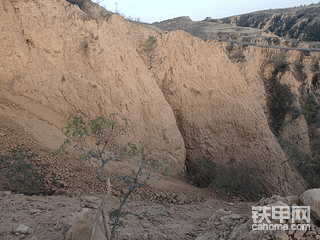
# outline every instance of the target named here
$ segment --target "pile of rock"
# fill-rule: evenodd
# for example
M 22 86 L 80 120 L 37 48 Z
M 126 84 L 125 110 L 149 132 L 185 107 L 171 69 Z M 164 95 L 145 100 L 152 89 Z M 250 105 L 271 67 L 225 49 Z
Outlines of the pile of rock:
M 242 239 L 243 236 L 247 234 L 245 230 L 245 226 L 248 219 L 245 215 L 239 214 L 234 214 L 230 211 L 222 209 L 218 209 L 212 216 L 207 223 L 207 225 L 200 236 L 196 238 L 196 240 L 219 239 Z
M 182 193 L 180 194 L 167 194 L 166 197 L 161 199 L 162 200 L 161 202 L 166 201 L 168 201 L 164 203 L 170 203 L 174 204 L 181 205 L 188 203 L 190 203 L 190 199 L 184 194 Z M 101 198 L 94 197 L 90 196 L 83 196 L 85 197 L 80 197 L 82 198 L 82 202 L 81 207 L 85 208 L 98 209 L 101 203 Z M 158 197 L 160 198 L 161 197 L 160 193 L 154 193 L 160 196 Z M 195 198 L 195 200 L 200 200 L 199 198 Z
M 188 196 L 183 193 L 178 194 L 171 192 L 164 192 L 159 190 L 152 186 L 146 186 L 148 187 L 140 188 L 136 189 L 136 192 L 135 192 L 129 196 L 129 199 L 140 201 L 141 200 L 146 200 L 158 203 L 170 203 L 178 205 L 182 205 L 187 204 L 193 202 L 197 202 L 201 201 L 201 197 Z M 128 189 L 126 188 L 127 189 L 114 188 L 111 194 L 117 197 L 119 197 L 123 198 L 128 193 Z
M 13 230 L 12 233 L 20 239 L 24 238 L 33 234 L 33 229 L 25 225 L 19 225 L 19 227 Z M 30 239 L 35 240 L 36 238 L 34 237 L 30 237 Z
M 320 189 L 309 189 L 299 196 L 290 196 L 286 197 L 274 196 L 270 198 L 262 198 L 257 205 L 253 208 L 252 216 L 248 218 L 243 215 L 233 214 L 232 212 L 221 209 L 215 212 L 208 222 L 206 227 L 200 236 L 198 236 L 197 240 L 215 239 L 246 239 L 255 240 L 259 239 L 264 240 L 270 239 L 283 240 L 305 240 L 320 239 Z M 293 209 L 300 209 L 296 212 L 300 215 L 293 218 Z M 279 209 L 282 209 L 284 213 L 289 211 L 289 214 L 279 215 Z M 254 221 L 253 217 L 256 210 L 255 221 Z M 311 207 L 309 212 L 307 207 Z M 304 212 L 300 210 L 301 206 Z M 267 217 L 270 222 L 269 223 L 266 219 Z M 268 225 L 268 227 L 264 226 L 263 224 Z M 308 214 L 308 213 L 310 213 L 310 219 Z M 263 214 L 263 208 L 265 211 Z M 263 220 L 259 223 L 261 219 Z

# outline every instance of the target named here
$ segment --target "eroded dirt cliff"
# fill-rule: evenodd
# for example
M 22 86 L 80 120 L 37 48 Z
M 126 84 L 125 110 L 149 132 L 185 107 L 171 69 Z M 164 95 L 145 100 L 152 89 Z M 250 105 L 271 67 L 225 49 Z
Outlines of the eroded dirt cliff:
M 91 117 L 98 115 L 108 115 L 112 113 L 117 113 L 126 118 L 130 119 L 130 127 L 128 131 L 127 140 L 137 140 L 144 141 L 155 157 L 160 159 L 167 158 L 176 171 L 182 171 L 184 167 L 185 150 L 182 136 L 177 128 L 176 123 L 172 110 L 151 75 L 138 56 L 136 49 L 142 36 L 150 34 L 149 29 L 141 29 L 129 23 L 117 15 L 112 15 L 108 21 L 96 21 L 86 17 L 86 13 L 81 11 L 78 6 L 64 1 L 41 1 L 37 3 L 32 1 L 27 2 L 1 1 L 2 30 L 1 39 L 1 78 L 2 90 L 8 94 L 24 96 L 28 100 L 39 104 L 52 112 L 48 118 L 46 111 L 31 110 L 28 103 L 24 108 L 32 112 L 39 118 L 43 118 L 59 129 L 66 123 L 66 119 L 69 114 L 84 113 Z M 40 129 L 39 135 L 46 133 Z M 30 131 L 38 132 L 36 127 Z M 62 119 L 58 123 L 55 119 Z
M 237 42 L 210 40 L 207 41 L 214 45 L 219 44 L 229 57 L 238 67 L 241 73 L 244 77 L 251 91 L 262 107 L 268 119 L 268 123 L 271 129 L 288 154 L 288 158 L 297 165 L 306 165 L 311 162 L 319 162 L 319 122 L 320 117 L 319 108 L 319 67 L 320 55 L 318 51 L 313 51 L 311 47 L 312 43 L 303 42 L 299 43 L 295 46 L 297 50 L 291 50 L 286 47 L 293 43 L 281 38 L 280 44 L 276 45 L 269 41 L 269 38 L 254 38 L 250 41 L 259 42 L 259 46 L 255 45 L 251 45 L 241 41 Z M 312 176 L 307 177 L 312 181 Z
M 57 147 L 63 138 L 59 129 L 64 125 L 69 114 L 83 113 L 89 116 L 104 115 L 115 112 L 131 120 L 125 140 L 140 140 L 145 142 L 153 157 L 159 159 L 167 159 L 175 172 L 184 171 L 185 161 L 189 168 L 195 165 L 198 157 L 208 154 L 216 165 L 245 163 L 258 174 L 265 178 L 264 184 L 267 193 L 296 194 L 304 190 L 306 184 L 288 160 L 286 156 L 270 130 L 262 108 L 251 91 L 241 73 L 222 50 L 182 31 L 168 33 L 132 24 L 116 14 L 101 19 L 91 18 L 76 5 L 61 0 L 45 1 L 18 1 L 2 0 L 0 10 L 1 24 L 0 65 L 1 103 L 1 113 L 20 123 L 30 132 L 40 139 L 52 138 L 57 140 L 41 142 L 51 148 Z M 167 57 L 159 68 L 149 70 L 145 57 L 136 49 L 151 35 L 158 39 L 160 55 Z M 12 101 L 11 107 L 19 104 L 20 110 L 4 105 L 5 101 Z M 51 132 L 44 130 L 50 125 Z M 43 122 L 40 129 L 36 123 Z

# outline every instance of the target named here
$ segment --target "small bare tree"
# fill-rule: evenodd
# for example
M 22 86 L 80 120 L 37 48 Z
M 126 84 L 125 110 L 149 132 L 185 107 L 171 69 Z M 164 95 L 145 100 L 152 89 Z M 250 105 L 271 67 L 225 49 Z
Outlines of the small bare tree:
M 159 57 L 158 54 L 158 45 L 156 37 L 152 36 L 149 36 L 149 37 L 145 42 L 140 44 L 140 48 L 146 55 L 148 59 L 149 65 L 149 70 L 153 68 L 157 68 L 158 67 L 163 63 L 166 58 L 166 56 L 164 57 Z
M 96 228 L 101 215 L 102 215 L 103 221 L 108 240 L 116 239 L 117 229 L 122 226 L 120 218 L 128 214 L 137 216 L 144 215 L 153 218 L 161 214 L 152 217 L 148 215 L 148 210 L 138 213 L 124 211 L 123 208 L 129 197 L 138 188 L 142 188 L 148 186 L 148 180 L 159 178 L 155 175 L 158 165 L 153 164 L 154 160 L 147 157 L 149 153 L 141 141 L 139 146 L 130 142 L 121 148 L 119 137 L 125 133 L 128 123 L 127 119 L 122 119 L 122 124 L 118 124 L 115 119 L 116 114 L 112 114 L 107 118 L 100 116 L 88 121 L 85 115 L 70 116 L 67 126 L 62 129 L 67 137 L 57 152 L 67 152 L 74 149 L 83 153 L 80 157 L 80 159 L 90 164 L 96 173 L 96 175 L 85 179 L 81 182 L 95 178 L 102 182 L 106 182 L 107 188 L 107 193 L 101 204 L 96 215 L 95 221 L 92 232 L 92 240 L 95 240 Z M 123 198 L 119 197 L 120 203 L 119 207 L 111 212 L 109 216 L 111 223 L 107 224 L 104 208 L 111 193 L 110 180 L 110 176 L 105 172 L 108 162 L 116 161 L 129 171 L 117 175 L 112 178 L 114 186 L 123 189 L 127 189 L 126 193 Z

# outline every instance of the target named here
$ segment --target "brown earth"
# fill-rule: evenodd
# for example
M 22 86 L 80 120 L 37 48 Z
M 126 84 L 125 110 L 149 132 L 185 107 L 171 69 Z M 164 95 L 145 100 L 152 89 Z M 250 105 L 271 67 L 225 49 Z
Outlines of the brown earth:
M 319 104 L 319 81 L 318 83 L 320 53 L 313 51 L 295 50 L 279 49 L 250 45 L 246 45 L 224 41 L 208 40 L 207 42 L 214 45 L 219 44 L 228 56 L 238 67 L 255 97 L 264 110 L 270 125 L 272 125 L 272 116 L 273 114 L 270 110 L 270 99 L 272 95 L 268 90 L 268 85 L 273 81 L 277 81 L 282 85 L 287 86 L 293 97 L 292 106 L 299 112 L 293 115 L 293 109 L 287 111 L 284 115 L 286 122 L 280 129 L 279 133 L 274 133 L 279 137 L 289 142 L 299 149 L 302 153 L 311 155 L 315 160 L 319 161 L 319 150 L 318 146 L 319 142 L 319 111 L 317 111 L 311 116 L 307 116 L 302 114 L 306 105 L 311 103 L 317 105 Z M 285 71 L 275 74 L 281 62 L 275 59 L 282 54 L 286 56 L 284 60 L 287 64 Z M 263 45 L 268 45 L 268 40 L 261 38 L 257 38 L 254 40 Z M 302 42 L 300 44 L 310 50 L 310 43 Z M 281 102 L 281 98 L 277 101 Z
M 47 193 L 54 193 L 54 196 L 31 196 L 0 191 L 1 206 L 0 227 L 0 238 L 4 240 L 15 239 L 65 239 L 66 233 L 73 224 L 76 214 L 84 208 L 97 208 L 97 204 L 93 205 L 85 201 L 86 197 L 95 197 L 98 201 L 106 191 L 105 185 L 95 181 L 87 181 L 72 188 L 72 186 L 93 174 L 92 170 L 89 166 L 81 164 L 75 157 L 56 156 L 50 157 L 52 150 L 42 147 L 32 135 L 26 132 L 24 127 L 0 114 L 0 146 L 1 154 L 7 154 L 18 146 L 22 146 L 25 149 L 31 149 L 36 155 L 36 162 L 43 165 L 50 164 L 46 169 L 45 182 Z M 158 182 L 151 182 L 151 186 L 131 198 L 125 208 L 131 211 L 138 212 L 143 211 L 145 202 L 141 199 L 149 199 L 148 208 L 151 214 L 155 215 L 163 211 L 164 206 L 168 205 L 164 215 L 153 220 L 146 217 L 137 218 L 133 216 L 125 217 L 126 226 L 122 233 L 125 239 L 178 239 L 195 239 L 204 228 L 206 222 L 217 209 L 221 208 L 228 209 L 236 213 L 245 213 L 250 214 L 250 207 L 255 203 L 243 202 L 236 198 L 228 201 L 222 200 L 214 192 L 207 189 L 200 189 L 188 184 L 185 180 L 167 177 L 162 179 Z M 107 212 L 118 207 L 119 201 L 116 196 L 123 196 L 122 189 L 112 188 L 112 196 L 107 205 Z M 14 230 L 22 224 L 32 228 L 27 234 L 15 234 Z M 51 184 L 55 179 L 57 184 Z
M 213 46 L 219 46 L 233 63 L 237 65 L 249 88 L 263 109 L 268 120 L 268 124 L 275 135 L 284 145 L 289 158 L 296 166 L 310 162 L 319 163 L 319 158 L 319 93 L 319 58 L 320 46 L 318 42 L 308 42 L 285 38 L 263 32 L 256 28 L 239 28 L 234 22 L 230 23 L 219 21 L 215 21 L 209 18 L 204 21 L 193 22 L 189 17 L 181 17 L 152 24 L 164 30 L 184 30 L 195 36 L 203 39 Z M 250 20 L 257 19 L 260 15 L 268 16 L 276 13 L 285 23 L 287 15 L 297 16 L 297 11 L 313 12 L 319 5 L 311 5 L 305 7 L 277 10 L 264 11 L 243 15 L 244 19 Z M 306 115 L 305 111 L 311 105 L 316 108 L 312 115 Z M 236 20 L 242 15 L 224 19 L 232 19 Z M 302 15 L 301 20 L 309 15 Z M 247 15 L 252 17 L 246 19 Z M 276 83 L 277 87 L 272 88 Z M 291 154 L 294 148 L 294 155 Z
M 261 108 L 255 101 L 242 76 L 222 51 L 182 32 L 166 33 L 159 34 L 150 29 L 134 25 L 115 14 L 105 20 L 97 21 L 85 18 L 78 6 L 62 1 L 36 3 L 32 2 L 13 2 L 3 0 L 1 9 L 3 18 L 2 39 L 1 82 L 4 95 L 11 100 L 15 97 L 24 103 L 23 108 L 36 115 L 38 119 L 45 119 L 53 129 L 60 129 L 69 114 L 84 113 L 91 117 L 97 115 L 105 115 L 115 112 L 130 120 L 130 127 L 124 141 L 139 139 L 145 143 L 155 159 L 167 159 L 173 170 L 177 173 L 184 171 L 185 156 L 187 148 L 187 163 L 194 164 L 197 157 L 209 153 L 216 165 L 225 164 L 232 160 L 236 163 L 243 162 L 264 176 L 268 182 L 267 193 L 280 192 L 285 194 L 304 190 L 303 184 L 292 184 L 300 178 L 288 164 L 279 164 L 287 159 L 269 129 Z M 148 70 L 143 56 L 137 52 L 140 42 L 146 39 L 151 34 L 159 39 L 160 53 L 167 57 L 163 65 L 154 72 Z M 170 87 L 173 95 L 166 99 L 158 85 L 166 73 L 173 83 Z M 40 132 L 48 134 L 39 127 L 36 132 L 39 139 L 52 138 L 53 132 L 46 136 L 41 136 Z M 38 107 L 29 107 L 28 101 L 34 103 L 29 105 Z M 56 138 L 62 134 L 57 131 Z M 205 107 L 198 108 L 199 104 Z M 78 30 L 69 32 L 74 28 Z M 35 131 L 29 127 L 30 132 Z
M 50 109 L 54 116 L 47 116 L 46 112 L 38 111 L 39 117 L 49 119 L 49 123 L 60 129 L 62 124 L 54 118 L 63 119 L 65 124 L 67 115 L 81 112 L 86 114 L 90 117 L 98 115 L 108 115 L 112 113 L 117 113 L 126 118 L 130 119 L 130 129 L 127 133 L 126 141 L 133 140 L 138 136 L 140 141 L 144 141 L 152 151 L 153 156 L 160 159 L 167 158 L 175 170 L 179 172 L 183 170 L 183 160 L 185 156 L 185 151 L 182 137 L 176 126 L 176 122 L 171 109 L 146 68 L 141 68 L 141 62 L 133 45 L 128 44 L 118 45 L 122 40 L 123 34 L 132 32 L 134 38 L 130 40 L 134 43 L 138 41 L 136 35 L 137 27 L 124 21 L 117 15 L 112 15 L 109 23 L 102 21 L 98 23 L 93 20 L 83 19 L 83 12 L 75 5 L 66 2 L 42 3 L 38 5 L 31 2 L 16 2 L 4 1 L 5 10 L 1 7 L 1 16 L 6 16 L 3 22 L 2 46 L 7 46 L 0 50 L 4 57 L 1 62 L 1 83 L 4 83 L 3 87 L 15 94 L 21 95 Z M 78 26 L 76 31 L 69 32 L 72 26 Z M 122 27 L 114 29 L 117 25 Z M 5 31 L 10 31 L 9 36 Z M 148 30 L 143 34 L 148 34 Z
M 47 190 L 55 194 L 63 193 L 67 196 L 31 197 L 7 194 L 0 199 L 4 204 L 1 220 L 1 231 L 3 239 L 14 239 L 18 237 L 11 234 L 11 230 L 21 224 L 30 222 L 35 233 L 27 238 L 50 239 L 62 239 L 70 224 L 65 223 L 67 215 L 82 208 L 80 196 L 101 196 L 106 190 L 103 184 L 93 180 L 74 186 L 78 182 L 93 174 L 92 169 L 80 163 L 73 154 L 67 158 L 59 156 L 49 157 L 53 150 L 60 146 L 64 138 L 61 130 L 70 114 L 83 113 L 91 117 L 113 113 L 129 119 L 129 128 L 122 142 L 143 140 L 154 159 L 167 159 L 173 175 L 158 182 L 152 182 L 150 187 L 140 190 L 139 194 L 132 197 L 132 207 L 143 199 L 152 200 L 152 209 L 160 209 L 164 201 L 170 203 L 172 212 L 161 218 L 158 225 L 128 218 L 128 233 L 147 223 L 143 228 L 166 235 L 168 239 L 192 239 L 196 237 L 201 223 L 213 214 L 216 209 L 231 206 L 233 212 L 246 213 L 248 205 L 240 202 L 233 205 L 218 199 L 216 193 L 207 189 L 199 189 L 187 183 L 181 174 L 188 168 L 194 167 L 198 158 L 208 154 L 217 166 L 244 163 L 259 176 L 264 178 L 265 194 L 298 195 L 306 188 L 305 182 L 291 164 L 270 129 L 260 100 L 250 87 L 236 65 L 230 60 L 219 44 L 209 44 L 182 31 L 165 32 L 130 23 L 118 15 L 103 11 L 95 5 L 78 6 L 62 0 L 44 1 L 22 1 L 0 0 L 0 54 L 0 154 L 7 154 L 18 146 L 32 149 L 36 154 L 36 163 L 50 165 L 46 170 L 45 182 Z M 150 36 L 156 36 L 159 46 L 158 55 L 166 58 L 160 67 L 149 70 L 148 60 L 138 46 Z M 123 189 L 113 188 L 113 196 L 124 195 Z M 135 237 L 148 235 L 148 231 L 140 229 Z M 120 170 L 114 163 L 108 172 Z M 110 204 L 113 208 L 116 204 L 114 197 Z M 53 219 L 59 218 L 59 214 L 64 217 L 52 223 Z M 39 210 L 30 214 L 31 207 Z M 64 210 L 63 201 L 69 206 Z M 152 235 L 156 239 L 161 236 Z
M 87 196 L 103 197 L 98 194 L 84 195 L 80 197 L 56 196 L 42 197 L 44 196 L 24 196 L 12 194 L 6 195 L 1 191 L 1 197 L 0 238 L 4 240 L 26 239 L 39 240 L 45 239 L 56 240 L 60 240 L 65 239 L 65 234 L 73 224 L 76 214 L 84 208 L 87 207 L 91 208 L 85 200 Z M 129 216 L 124 218 L 125 227 L 121 233 L 124 239 L 195 239 L 205 227 L 208 220 L 217 209 L 222 208 L 237 213 L 251 213 L 251 206 L 256 203 L 246 203 L 240 202 L 230 203 L 226 201 L 206 198 L 199 202 L 180 205 L 172 205 L 171 203 L 165 211 L 164 215 L 153 220 L 146 217 L 137 218 L 133 216 Z M 142 201 L 129 202 L 126 209 L 138 212 L 145 210 Z M 151 202 L 148 207 L 151 216 L 163 212 L 164 206 Z M 12 233 L 16 228 L 23 224 L 33 229 L 26 234 L 16 234 Z M 118 199 L 112 196 L 107 205 L 107 212 L 118 205 Z

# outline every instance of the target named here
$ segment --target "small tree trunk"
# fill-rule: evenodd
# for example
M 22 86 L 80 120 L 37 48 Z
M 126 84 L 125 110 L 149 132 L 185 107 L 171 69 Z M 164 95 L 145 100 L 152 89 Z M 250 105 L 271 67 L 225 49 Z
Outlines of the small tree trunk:
M 107 193 L 105 197 L 102 201 L 95 218 L 95 221 L 93 225 L 92 234 L 91 240 L 95 240 L 96 238 L 96 231 L 99 221 L 101 213 L 103 215 L 103 219 L 106 235 L 106 236 L 108 240 L 112 240 L 111 232 L 110 231 L 110 227 L 107 225 L 103 210 L 109 197 L 111 194 L 110 180 L 108 178 L 107 183 Z

